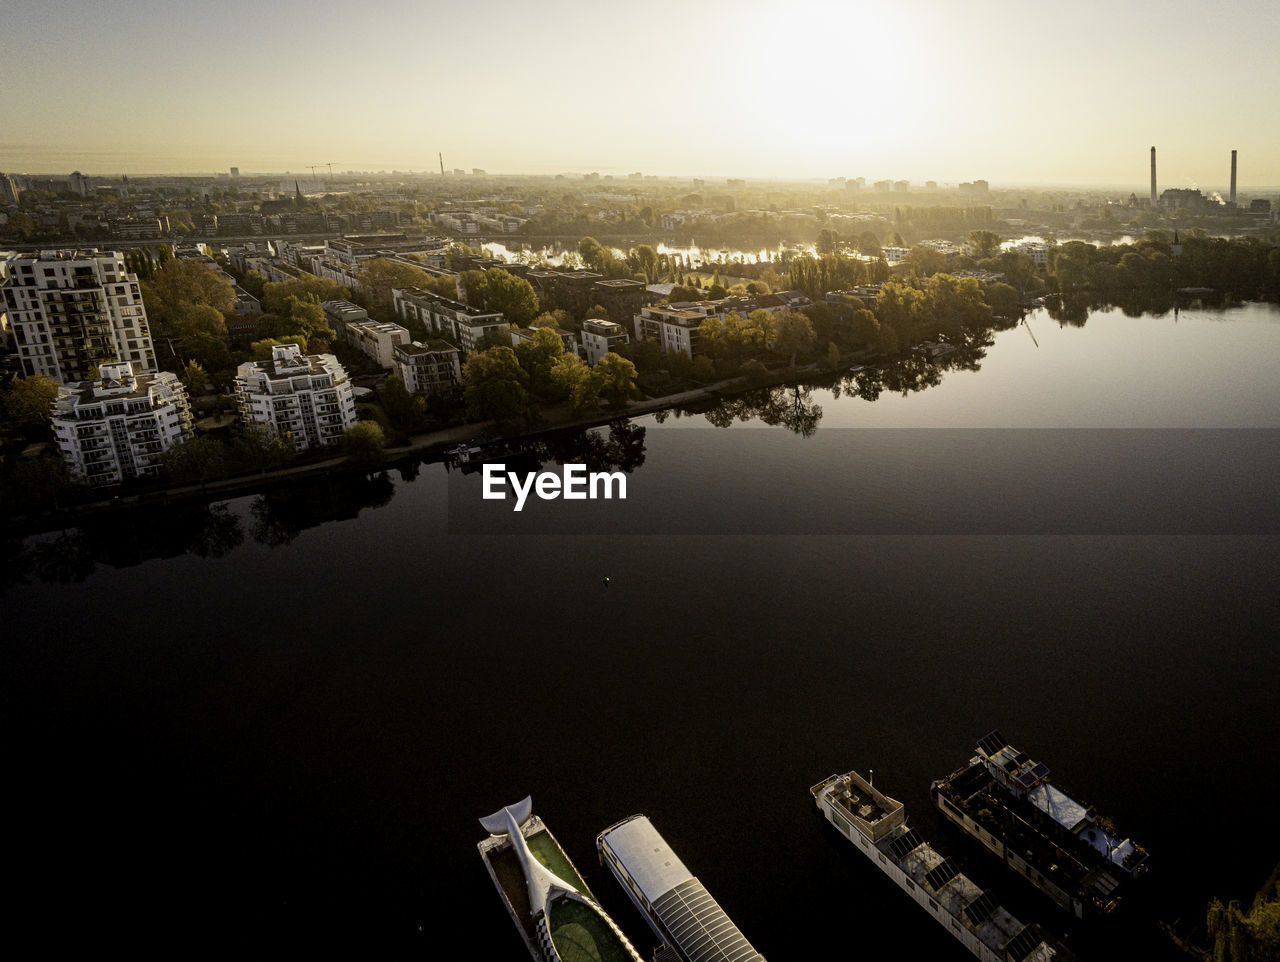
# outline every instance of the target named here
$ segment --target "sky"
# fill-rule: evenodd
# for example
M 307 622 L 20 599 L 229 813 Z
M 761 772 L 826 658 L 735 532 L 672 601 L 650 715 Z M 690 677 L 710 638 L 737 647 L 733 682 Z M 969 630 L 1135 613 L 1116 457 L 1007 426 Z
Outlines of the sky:
M 1147 186 L 1150 146 L 1158 146 L 1160 185 L 1220 189 L 1228 183 L 1230 150 L 1238 148 L 1240 187 L 1280 185 L 1280 4 L 1273 0 L 1016 3 L 1003 0 L 789 0 L 650 0 L 640 3 L 487 0 L 483 3 L 429 0 L 214 2 L 183 0 L 6 0 L 0 35 L 0 171 L 91 174 L 303 171 L 311 164 L 342 170 L 436 170 L 440 151 L 447 166 L 501 173 L 583 172 L 788 178 L 858 177 L 951 183 L 982 178 L 996 185 L 1097 184 Z

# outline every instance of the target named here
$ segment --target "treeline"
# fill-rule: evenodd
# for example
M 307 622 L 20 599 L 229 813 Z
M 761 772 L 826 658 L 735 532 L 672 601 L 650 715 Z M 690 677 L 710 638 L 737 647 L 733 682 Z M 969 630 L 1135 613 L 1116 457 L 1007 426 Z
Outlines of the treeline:
M 1177 246 L 1167 232 L 1151 231 L 1144 239 L 1130 245 L 1095 246 L 1081 242 L 1069 242 L 1052 249 L 1047 279 L 1049 290 L 1065 294 L 1127 295 L 1133 292 L 1169 292 L 1186 287 L 1211 288 L 1229 299 L 1280 300 L 1280 230 L 1267 235 L 1235 238 L 1212 237 L 1197 228 L 1179 236 Z

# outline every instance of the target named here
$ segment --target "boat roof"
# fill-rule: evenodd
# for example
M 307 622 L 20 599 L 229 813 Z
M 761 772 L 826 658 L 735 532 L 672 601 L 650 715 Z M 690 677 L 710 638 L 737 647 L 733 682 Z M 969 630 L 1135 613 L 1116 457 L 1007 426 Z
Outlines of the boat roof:
M 666 842 L 646 816 L 636 815 L 601 834 L 601 841 L 626 868 L 636 886 L 651 903 L 693 877 L 691 873 Z
M 1067 795 L 1050 783 L 1044 783 L 1029 791 L 1026 796 L 1031 803 L 1069 831 L 1074 833 L 1087 818 L 1087 808 Z

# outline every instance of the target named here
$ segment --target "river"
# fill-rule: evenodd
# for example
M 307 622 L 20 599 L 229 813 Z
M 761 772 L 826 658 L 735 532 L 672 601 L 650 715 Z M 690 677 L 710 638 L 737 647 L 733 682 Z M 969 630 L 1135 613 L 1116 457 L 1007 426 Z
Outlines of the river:
M 1096 310 L 1083 326 L 1061 325 L 1043 312 L 934 368 L 920 363 L 887 378 L 868 369 L 836 382 L 710 412 L 638 418 L 619 453 L 594 454 L 630 466 L 626 502 L 482 502 L 481 477 L 430 464 L 229 502 L 204 513 L 140 517 L 7 543 L 3 682 L 9 765 L 11 929 L 62 953 L 126 946 L 137 957 L 213 954 L 432 958 L 462 937 L 472 958 L 521 960 L 526 955 L 475 852 L 480 817 L 527 794 L 622 926 L 647 953 L 648 931 L 593 856 L 595 834 L 631 813 L 646 813 L 760 951 L 776 962 L 856 947 L 960 959 L 963 952 L 816 819 L 806 788 L 832 772 L 870 768 L 924 836 L 965 856 L 973 874 L 1025 917 L 1054 921 L 1051 908 L 947 832 L 929 806 L 928 783 L 963 764 L 986 731 L 999 729 L 1152 852 L 1151 888 L 1118 938 L 1148 958 L 1170 957 L 1153 922 L 1199 916 L 1209 896 L 1250 897 L 1280 854 L 1274 733 L 1280 729 L 1276 477 L 1280 406 L 1280 308 L 1252 305 L 1136 317 Z M 1071 936 L 1082 957 L 1103 958 L 1088 930 Z

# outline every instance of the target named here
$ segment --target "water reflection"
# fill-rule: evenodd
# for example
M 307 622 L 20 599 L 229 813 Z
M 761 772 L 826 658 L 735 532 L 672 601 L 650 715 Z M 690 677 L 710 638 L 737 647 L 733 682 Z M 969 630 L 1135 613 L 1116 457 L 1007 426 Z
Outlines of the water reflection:
M 79 526 L 40 540 L 5 540 L 0 558 L 0 592 L 11 585 L 39 581 L 49 583 L 79 583 L 91 575 L 99 564 L 114 568 L 132 567 L 149 560 L 193 555 L 203 558 L 223 558 L 245 542 L 245 520 L 229 503 L 187 504 L 143 507 L 85 519 Z M 392 481 L 384 473 L 377 476 L 338 476 L 274 488 L 256 497 L 249 508 L 249 535 L 257 543 L 274 547 L 291 543 L 302 531 L 331 521 L 355 518 L 362 509 L 388 504 L 395 491 Z

